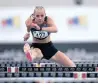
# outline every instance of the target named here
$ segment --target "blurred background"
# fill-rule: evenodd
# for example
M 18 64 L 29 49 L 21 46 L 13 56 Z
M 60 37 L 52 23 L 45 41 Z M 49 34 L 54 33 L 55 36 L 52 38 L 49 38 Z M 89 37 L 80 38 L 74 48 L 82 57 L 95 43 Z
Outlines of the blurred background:
M 77 66 L 84 67 L 90 67 L 94 66 L 98 67 L 98 20 L 98 0 L 51 0 L 53 1 L 47 0 L 0 0 L 0 67 L 5 67 L 3 66 L 9 67 L 13 67 L 17 66 L 18 67 L 22 66 L 25 67 L 30 66 L 30 68 L 32 64 L 37 63 L 39 62 L 38 60 L 31 63 L 27 60 L 23 52 L 23 44 L 24 46 L 23 36 L 25 35 L 26 31 L 25 21 L 33 12 L 34 7 L 40 5 L 46 8 L 46 14 L 52 18 L 53 18 L 54 21 L 58 28 L 58 33 L 54 34 L 52 34 L 51 38 L 56 48 L 60 50 L 70 57 L 69 58 L 75 62 Z M 48 79 L 44 79 L 44 80 L 40 78 L 34 79 L 34 80 L 27 77 L 27 73 L 22 73 L 22 77 L 20 78 L 18 73 L 17 77 L 12 78 L 13 74 L 9 73 L 8 73 L 6 77 L 5 77 L 5 73 L 1 72 L 3 73 L 0 73 L 0 82 L 9 82 L 9 79 L 13 82 L 40 82 L 40 79 L 42 83 L 43 82 L 47 81 L 50 82 L 98 82 L 97 78 L 94 78 L 94 75 L 91 75 L 91 77 L 87 78 L 84 80 L 83 81 L 82 76 L 77 78 L 77 79 L 72 78 L 68 78 L 67 80 L 63 77 L 57 81 L 56 78 L 52 80 L 51 77 L 48 81 Z M 40 62 L 45 64 L 50 65 L 54 64 L 54 62 L 52 62 L 49 60 L 44 59 L 40 61 Z M 28 41 L 30 43 L 32 43 L 32 35 Z M 56 66 L 61 66 L 63 65 L 59 65 L 55 63 Z M 31 76 L 31 77 L 35 77 L 33 73 Z M 7 76 L 8 77 L 10 78 L 8 79 L 6 79 Z M 80 74 L 82 73 L 78 73 L 78 75 Z M 59 73 L 62 74 L 64 73 Z

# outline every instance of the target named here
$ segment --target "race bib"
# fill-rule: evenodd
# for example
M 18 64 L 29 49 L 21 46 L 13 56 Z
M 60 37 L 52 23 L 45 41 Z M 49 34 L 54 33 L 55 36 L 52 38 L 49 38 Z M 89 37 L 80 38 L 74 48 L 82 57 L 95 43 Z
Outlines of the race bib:
M 33 31 L 33 36 L 36 38 L 43 39 L 49 36 L 48 32 L 44 31 Z

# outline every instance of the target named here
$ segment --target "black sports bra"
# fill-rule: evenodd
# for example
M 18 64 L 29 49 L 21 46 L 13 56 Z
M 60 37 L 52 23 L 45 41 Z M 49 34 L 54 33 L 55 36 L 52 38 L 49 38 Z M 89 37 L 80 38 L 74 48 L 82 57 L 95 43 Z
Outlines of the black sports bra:
M 36 30 L 35 28 L 31 28 L 31 32 L 34 38 L 41 40 L 42 40 L 48 37 L 50 34 L 49 32 L 40 30 Z M 42 27 L 46 27 L 47 28 L 48 27 L 47 20 L 47 15 L 44 20 L 44 23 L 40 25 L 39 25 L 42 29 Z

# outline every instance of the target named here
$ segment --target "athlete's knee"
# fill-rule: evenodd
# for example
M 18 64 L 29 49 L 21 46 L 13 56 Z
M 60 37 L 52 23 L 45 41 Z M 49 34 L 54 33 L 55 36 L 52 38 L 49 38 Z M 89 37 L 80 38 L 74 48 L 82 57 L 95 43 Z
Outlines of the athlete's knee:
M 42 51 L 38 48 L 34 48 L 34 51 L 40 54 L 41 52 Z
M 43 54 L 42 54 L 40 49 L 39 48 L 35 48 L 32 50 L 32 54 L 35 56 L 37 57 L 35 58 L 42 58 L 43 56 Z

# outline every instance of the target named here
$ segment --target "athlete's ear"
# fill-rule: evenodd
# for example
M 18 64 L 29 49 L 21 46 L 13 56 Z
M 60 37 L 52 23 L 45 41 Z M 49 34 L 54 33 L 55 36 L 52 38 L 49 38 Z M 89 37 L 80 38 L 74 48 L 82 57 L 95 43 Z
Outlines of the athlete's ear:
M 33 14 L 31 14 L 30 16 L 31 20 L 33 18 Z
M 34 19 L 35 17 L 34 13 L 33 15 L 32 13 L 31 18 Z

